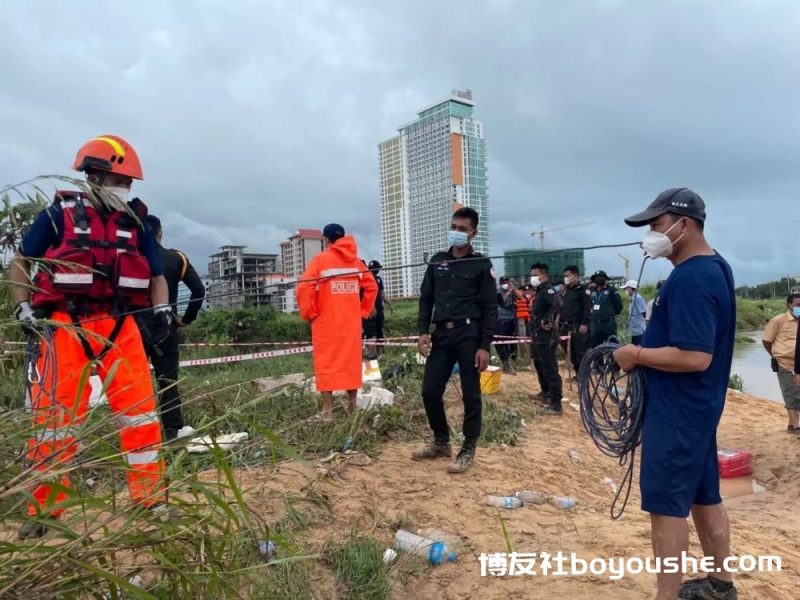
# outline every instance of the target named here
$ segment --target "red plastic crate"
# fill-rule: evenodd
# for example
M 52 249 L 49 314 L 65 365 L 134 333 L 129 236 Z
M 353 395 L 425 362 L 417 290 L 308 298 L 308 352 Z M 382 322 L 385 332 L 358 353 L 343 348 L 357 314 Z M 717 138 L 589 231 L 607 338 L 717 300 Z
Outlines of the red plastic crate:
M 740 477 L 752 474 L 751 455 L 749 452 L 743 450 L 725 449 L 718 449 L 718 459 L 720 478 L 733 478 Z

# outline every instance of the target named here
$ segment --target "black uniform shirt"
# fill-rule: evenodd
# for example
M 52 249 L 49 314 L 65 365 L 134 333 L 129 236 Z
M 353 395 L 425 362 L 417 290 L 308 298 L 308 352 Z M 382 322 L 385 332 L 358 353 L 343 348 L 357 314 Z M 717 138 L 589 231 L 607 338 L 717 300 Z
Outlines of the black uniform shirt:
M 183 323 L 188 325 L 195 320 L 200 309 L 205 295 L 205 288 L 200 278 L 186 256 L 178 251 L 159 247 L 164 267 L 164 276 L 167 282 L 169 303 L 175 311 L 178 293 L 178 285 L 181 280 L 190 289 L 191 297 L 184 315 L 181 319 Z
M 575 285 L 567 286 L 563 296 L 563 306 L 561 312 L 561 322 L 573 325 L 587 325 L 590 315 L 592 306 L 591 297 L 583 283 Z
M 496 328 L 497 309 L 496 285 L 491 260 L 471 250 L 467 256 L 470 260 L 454 257 L 451 250 L 440 252 L 433 256 L 427 267 L 420 290 L 418 325 L 420 335 L 429 333 L 431 322 L 445 322 L 466 319 L 480 319 L 481 335 L 480 348 L 488 351 Z
M 552 324 L 560 308 L 560 298 L 551 284 L 548 282 L 539 285 L 536 290 L 536 296 L 532 308 L 532 321 L 535 327 L 539 327 L 544 324 L 545 325 Z

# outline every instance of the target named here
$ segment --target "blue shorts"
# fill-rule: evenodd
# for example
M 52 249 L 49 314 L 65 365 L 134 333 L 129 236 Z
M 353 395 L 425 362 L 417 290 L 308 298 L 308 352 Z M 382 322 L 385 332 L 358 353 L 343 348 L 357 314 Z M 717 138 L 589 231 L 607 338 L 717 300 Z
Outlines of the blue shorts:
M 640 485 L 643 510 L 652 514 L 686 518 L 690 513 L 692 504 L 705 505 L 715 505 L 722 501 L 719 491 L 719 476 L 716 437 L 716 431 L 695 431 L 662 423 L 652 418 L 645 418 L 642 431 Z

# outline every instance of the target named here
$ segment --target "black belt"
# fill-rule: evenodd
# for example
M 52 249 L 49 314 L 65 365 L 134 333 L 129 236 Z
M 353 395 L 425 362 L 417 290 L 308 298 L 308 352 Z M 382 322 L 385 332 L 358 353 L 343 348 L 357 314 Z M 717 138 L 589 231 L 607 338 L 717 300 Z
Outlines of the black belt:
M 468 318 L 464 319 L 460 319 L 451 321 L 444 321 L 436 322 L 435 325 L 437 329 L 441 329 L 450 330 L 463 327 L 470 324 L 474 322 L 479 322 L 474 318 Z
M 601 319 L 593 319 L 589 321 L 592 323 L 600 323 L 604 322 L 615 321 L 617 317 L 609 317 L 611 318 Z

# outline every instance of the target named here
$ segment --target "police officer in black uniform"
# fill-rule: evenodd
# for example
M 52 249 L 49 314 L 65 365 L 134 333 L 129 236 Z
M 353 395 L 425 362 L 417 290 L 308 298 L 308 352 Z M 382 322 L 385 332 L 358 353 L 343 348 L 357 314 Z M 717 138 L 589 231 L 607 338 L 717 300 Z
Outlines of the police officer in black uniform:
M 205 286 L 184 253 L 162 247 L 162 228 L 160 220 L 155 215 L 147 215 L 145 221 L 155 236 L 164 265 L 164 274 L 168 288 L 169 303 L 173 308 L 173 313 L 177 314 L 178 283 L 182 281 L 189 288 L 191 295 L 189 303 L 183 316 L 175 318 L 169 334 L 165 340 L 156 344 L 149 339 L 147 317 L 137 318 L 147 353 L 153 366 L 159 388 L 159 409 L 166 442 L 191 434 L 194 430 L 190 427 L 184 427 L 180 396 L 177 384 L 179 377 L 179 348 L 180 338 L 177 328 L 187 326 L 195 320 L 202 305 L 205 294 Z
M 489 365 L 491 341 L 495 332 L 497 317 L 496 284 L 490 260 L 473 251 L 470 243 L 477 234 L 479 216 L 473 208 L 464 207 L 454 212 L 448 234 L 449 250 L 435 254 L 428 265 L 421 287 L 419 306 L 419 352 L 427 358 L 422 389 L 422 395 L 429 423 L 435 437 L 431 444 L 411 455 L 413 460 L 425 460 L 451 456 L 452 452 L 449 437 L 449 429 L 444 408 L 443 395 L 455 363 L 459 364 L 464 410 L 463 434 L 465 439 L 461 450 L 447 470 L 451 473 L 465 473 L 473 464 L 477 441 L 481 432 L 482 410 L 480 386 L 480 373 Z M 431 322 L 436 327 L 432 335 L 428 335 Z
M 549 266 L 543 263 L 534 263 L 531 267 L 531 285 L 536 289 L 536 296 L 531 310 L 532 338 L 531 351 L 542 391 L 542 400 L 548 404 L 547 413 L 557 415 L 562 415 L 562 382 L 559 371 L 557 357 L 558 341 L 558 319 L 561 306 L 561 298 L 549 281 Z
M 384 339 L 385 310 L 383 306 L 389 306 L 391 309 L 391 304 L 385 293 L 384 282 L 379 273 L 382 268 L 380 262 L 376 260 L 369 261 L 368 270 L 372 272 L 378 286 L 378 294 L 376 298 L 374 307 L 369 318 L 362 320 L 363 337 L 367 340 L 366 348 L 367 354 L 367 359 L 372 360 L 377 359 L 379 355 L 383 354 L 383 345 L 369 344 L 369 340 L 379 339 L 380 340 Z
M 571 265 L 564 268 L 564 280 L 565 290 L 563 294 L 563 305 L 559 320 L 561 333 L 570 337 L 570 359 L 575 375 L 579 370 L 581 361 L 585 353 L 588 340 L 588 328 L 591 309 L 591 298 L 586 286 L 581 281 L 578 266 Z
M 594 288 L 589 290 L 591 303 L 589 348 L 593 348 L 607 341 L 609 337 L 617 335 L 617 325 L 616 318 L 621 313 L 623 306 L 621 298 L 616 288 L 608 287 L 608 277 L 605 271 L 598 270 L 590 277 Z

